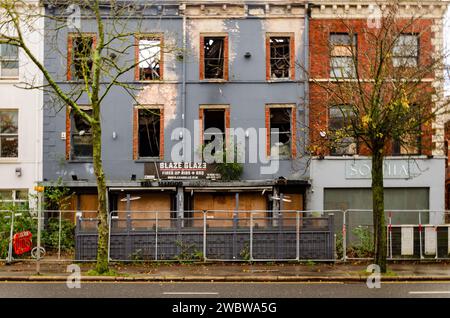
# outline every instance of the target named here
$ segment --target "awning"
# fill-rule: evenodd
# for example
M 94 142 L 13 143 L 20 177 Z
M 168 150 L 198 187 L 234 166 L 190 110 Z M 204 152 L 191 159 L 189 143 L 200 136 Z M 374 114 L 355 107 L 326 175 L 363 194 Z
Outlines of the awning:
M 109 190 L 112 191 L 176 191 L 176 187 L 109 187 Z
M 252 192 L 262 191 L 266 191 L 270 192 L 274 190 L 272 186 L 254 186 L 252 187 L 187 187 L 186 186 L 185 191 L 204 192 L 247 192 L 254 191 Z

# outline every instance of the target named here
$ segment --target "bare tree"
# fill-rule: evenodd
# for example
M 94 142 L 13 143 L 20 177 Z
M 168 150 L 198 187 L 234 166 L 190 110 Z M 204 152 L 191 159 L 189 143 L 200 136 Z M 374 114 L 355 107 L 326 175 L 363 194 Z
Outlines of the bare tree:
M 101 114 L 105 98 L 114 87 L 120 87 L 137 102 L 136 95 L 142 87 L 124 80 L 124 75 L 137 69 L 136 77 L 145 80 L 158 80 L 161 73 L 159 62 L 160 54 L 180 51 L 174 46 L 165 45 L 160 41 L 153 41 L 157 37 L 146 31 L 143 25 L 145 11 L 152 6 L 151 1 L 137 4 L 133 1 L 95 0 L 79 0 L 71 1 L 51 0 L 33 3 L 25 0 L 1 0 L 0 5 L 0 43 L 19 47 L 42 73 L 45 80 L 44 85 L 39 86 L 32 83 L 24 83 L 25 89 L 41 89 L 50 94 L 55 104 L 59 102 L 62 108 L 69 107 L 73 114 L 80 117 L 80 122 L 90 130 L 91 136 L 93 165 L 96 178 L 98 198 L 98 246 L 96 272 L 101 273 L 108 272 L 108 223 L 105 174 L 102 162 L 102 146 L 101 141 L 102 133 Z M 72 55 L 67 58 L 71 64 L 68 70 L 67 79 L 61 79 L 61 74 L 52 70 L 31 50 L 26 36 L 27 32 L 44 32 L 45 37 L 57 43 L 59 37 L 71 36 L 69 54 L 66 47 L 59 52 L 60 56 Z M 45 30 L 35 30 L 38 19 L 45 19 Z M 146 38 L 141 41 L 137 34 L 145 34 Z M 83 107 L 82 100 L 87 102 L 89 108 Z M 137 58 L 135 54 L 137 47 L 139 54 Z M 66 85 L 70 79 L 69 90 Z M 55 51 L 59 51 L 56 44 Z
M 328 45 L 324 54 L 330 57 L 330 65 L 315 65 L 315 72 L 327 76 L 329 80 L 319 80 L 317 74 L 311 74 L 311 94 L 316 94 L 310 106 L 310 150 L 312 155 L 324 155 L 330 153 L 335 155 L 365 153 L 371 156 L 372 166 L 372 189 L 375 263 L 385 272 L 387 252 L 384 203 L 383 164 L 384 157 L 393 151 L 404 155 L 431 154 L 432 149 L 431 134 L 431 122 L 442 119 L 449 103 L 442 100 L 436 100 L 436 96 L 442 96 L 445 57 L 443 52 L 436 52 L 430 38 L 432 22 L 419 16 L 405 18 L 399 16 L 399 3 L 393 2 L 384 6 L 377 26 L 370 25 L 364 20 L 355 21 L 339 19 L 337 32 L 335 23 L 332 28 L 325 24 L 321 34 Z M 324 49 L 312 43 L 311 51 Z

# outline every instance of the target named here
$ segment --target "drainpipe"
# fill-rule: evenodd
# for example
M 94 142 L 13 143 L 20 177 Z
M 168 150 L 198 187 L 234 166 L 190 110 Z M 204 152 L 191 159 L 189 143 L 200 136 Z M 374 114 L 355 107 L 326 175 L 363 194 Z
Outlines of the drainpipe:
M 186 127 L 186 56 L 187 58 L 186 51 L 186 45 L 187 47 L 186 40 L 186 11 L 184 11 L 183 16 L 183 53 L 182 51 L 183 56 L 182 77 L 182 97 L 181 101 L 182 105 L 182 117 L 183 131 Z M 183 161 L 185 161 L 186 155 L 186 151 L 191 151 L 190 150 L 186 150 L 186 144 L 185 140 L 186 136 L 183 135 Z M 183 4 L 185 9 L 186 4 Z
M 304 85 L 304 99 L 305 103 L 304 116 L 304 127 L 308 127 L 309 109 L 309 50 L 309 28 L 310 8 L 307 0 L 305 3 L 304 27 L 304 69 L 303 73 Z M 309 136 L 308 132 L 304 129 L 305 150 L 309 141 Z

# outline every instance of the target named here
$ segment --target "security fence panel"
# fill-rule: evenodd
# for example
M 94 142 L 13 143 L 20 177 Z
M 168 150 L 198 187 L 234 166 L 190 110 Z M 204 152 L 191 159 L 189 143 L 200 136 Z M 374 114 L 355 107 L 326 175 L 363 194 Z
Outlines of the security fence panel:
M 387 257 L 390 260 L 416 260 L 449 259 L 449 255 L 450 251 L 449 247 L 450 241 L 448 229 L 449 225 L 444 223 L 448 218 L 448 211 L 410 210 L 386 210 L 385 214 Z M 346 238 L 345 259 L 373 259 L 374 242 L 373 229 L 372 210 L 346 210 L 344 220 L 344 235 Z M 440 220 L 438 224 L 431 224 L 431 220 Z

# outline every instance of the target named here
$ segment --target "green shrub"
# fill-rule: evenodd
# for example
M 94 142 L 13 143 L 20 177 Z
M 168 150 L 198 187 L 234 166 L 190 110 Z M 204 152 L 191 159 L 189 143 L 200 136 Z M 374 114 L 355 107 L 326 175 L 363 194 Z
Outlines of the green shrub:
M 46 248 L 54 249 L 58 249 L 59 233 L 59 217 L 49 218 L 46 228 L 42 233 L 42 242 Z M 75 230 L 75 225 L 68 220 L 63 219 L 61 222 L 61 251 L 69 251 L 73 250 L 75 243 L 75 238 L 74 234 Z
M 357 238 L 357 242 L 352 244 L 349 248 L 349 253 L 351 257 L 362 258 L 366 258 L 373 257 L 374 244 L 373 239 L 373 235 L 368 227 L 358 226 L 351 231 Z
M 6 210 L 11 211 L 15 213 L 14 222 L 13 234 L 27 230 L 31 232 L 33 241 L 36 240 L 37 227 L 36 220 L 33 219 L 33 215 L 28 210 L 24 211 L 23 210 L 29 207 L 6 205 L 0 206 L 0 210 Z M 8 255 L 9 243 L 10 239 L 11 217 L 10 219 L 11 213 L 5 212 L 7 213 L 2 212 L 0 215 L 0 259 L 5 259 Z M 22 215 L 16 215 L 20 213 Z

